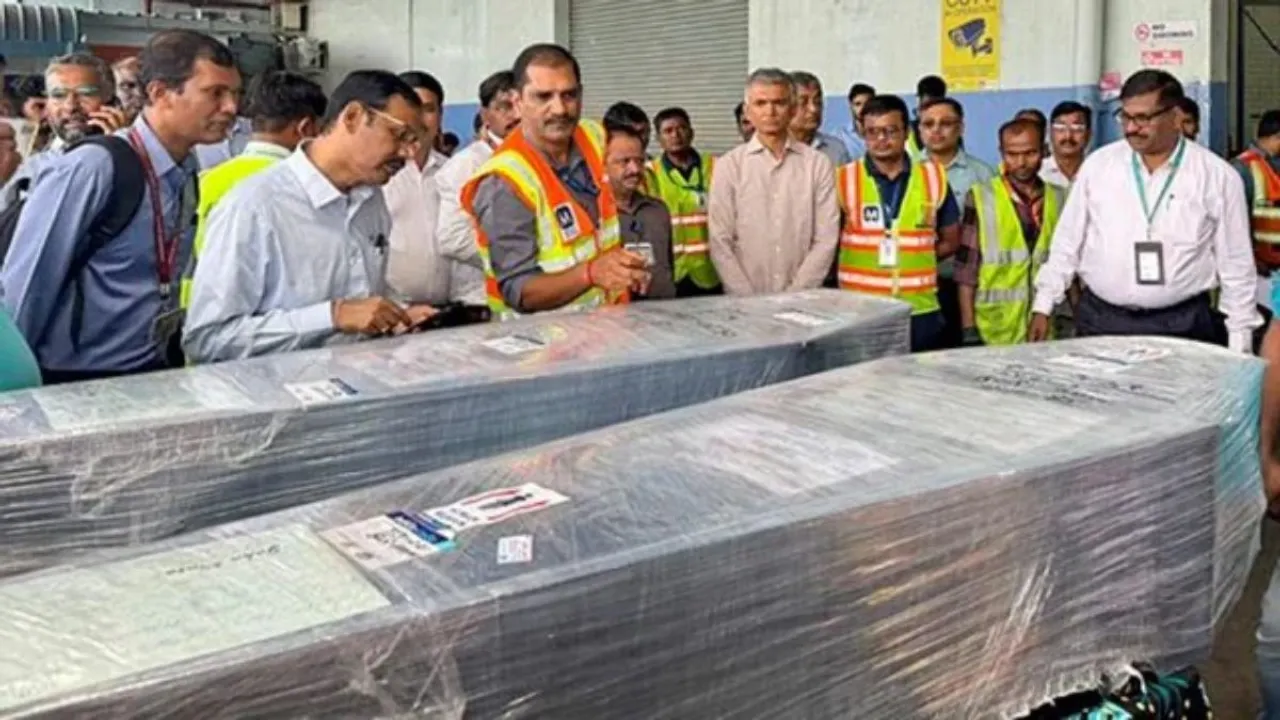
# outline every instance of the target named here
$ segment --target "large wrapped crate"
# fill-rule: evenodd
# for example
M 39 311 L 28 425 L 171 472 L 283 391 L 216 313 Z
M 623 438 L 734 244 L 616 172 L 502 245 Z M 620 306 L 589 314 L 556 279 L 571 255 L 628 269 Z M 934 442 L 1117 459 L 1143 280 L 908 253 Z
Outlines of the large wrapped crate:
M 439 331 L 385 342 L 276 356 L 118 380 L 68 385 L 0 396 L 0 576 L 62 562 L 87 548 L 142 543 L 215 524 L 315 501 L 389 479 L 440 468 L 835 367 L 908 350 L 909 311 L 905 304 L 821 289 L 793 295 L 642 304 L 598 313 L 542 315 L 513 323 Z
M 986 349 L 881 360 L 657 416 L 223 527 L 0 583 L 0 713 L 22 718 L 555 718 L 559 720 L 731 718 L 880 719 L 1008 717 L 1140 659 L 1172 667 L 1206 658 L 1214 627 L 1242 586 L 1262 505 L 1255 448 L 1261 362 L 1211 347 L 1152 339 L 1097 339 L 1008 349 Z

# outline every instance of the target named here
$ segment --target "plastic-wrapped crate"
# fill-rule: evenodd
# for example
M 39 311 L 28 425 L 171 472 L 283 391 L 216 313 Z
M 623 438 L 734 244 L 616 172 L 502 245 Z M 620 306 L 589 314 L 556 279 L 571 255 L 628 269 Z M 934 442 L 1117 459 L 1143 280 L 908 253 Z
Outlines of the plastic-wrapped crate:
M 676 303 L 652 303 L 592 314 L 545 315 L 511 323 L 433 332 L 397 340 L 276 356 L 118 380 L 60 386 L 0 396 L 0 576 L 58 563 L 88 548 L 134 544 L 319 500 L 388 479 L 433 470 L 839 366 L 908 351 L 909 309 L 906 305 L 832 290 L 782 296 L 702 299 Z
M 620 719 L 753 718 L 984 718 L 1013 716 L 1140 659 L 1173 668 L 1206 658 L 1214 624 L 1240 592 L 1263 507 L 1255 449 L 1261 362 L 1203 345 L 1151 339 L 1096 339 L 1005 349 L 985 349 L 881 360 L 620 425 L 195 534 L 0 583 L 0 714 L 24 718 L 355 717 Z

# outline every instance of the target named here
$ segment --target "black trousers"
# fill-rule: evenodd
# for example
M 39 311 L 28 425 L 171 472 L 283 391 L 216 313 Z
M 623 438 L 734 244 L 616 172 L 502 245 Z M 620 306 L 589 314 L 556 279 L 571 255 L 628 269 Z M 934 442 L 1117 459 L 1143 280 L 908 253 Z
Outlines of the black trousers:
M 722 286 L 718 285 L 710 289 L 705 289 L 699 286 L 687 277 L 677 283 L 676 282 L 677 298 L 686 298 L 723 295 L 723 290 Z
M 945 325 L 941 333 L 939 349 L 959 348 L 962 342 L 963 331 L 960 314 L 958 291 L 958 286 L 952 278 L 937 277 L 937 293 Z
M 1085 288 L 1075 315 L 1076 337 L 1147 335 L 1173 337 L 1223 345 L 1208 294 L 1204 293 L 1165 308 L 1153 309 L 1128 308 L 1111 304 L 1100 298 L 1089 289 Z

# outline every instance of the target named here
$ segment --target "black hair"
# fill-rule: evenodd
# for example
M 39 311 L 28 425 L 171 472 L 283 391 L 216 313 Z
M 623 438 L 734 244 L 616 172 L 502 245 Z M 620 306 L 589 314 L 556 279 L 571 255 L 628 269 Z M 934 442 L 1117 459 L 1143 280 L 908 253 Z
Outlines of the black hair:
M 320 85 L 306 77 L 296 73 L 273 70 L 269 70 L 261 73 L 252 80 L 246 93 L 243 113 L 251 120 L 254 132 L 278 132 L 288 125 L 307 118 L 318 119 L 325 114 L 327 99 Z
M 1001 147 L 1003 147 L 1005 136 L 1016 132 L 1031 131 L 1038 137 L 1037 146 L 1043 148 L 1045 141 L 1045 126 L 1029 118 L 1016 118 L 1003 123 L 998 130 L 998 140 Z
M 742 120 L 744 116 L 745 109 L 744 102 L 738 102 L 734 109 L 734 114 L 735 118 L 740 126 Z
M 606 120 L 603 124 L 606 132 L 606 141 L 618 135 L 634 138 L 639 142 L 643 143 L 644 139 L 641 133 L 637 127 L 626 122 Z
M 179 29 L 162 31 L 152 35 L 140 53 L 139 86 L 145 90 L 155 81 L 171 89 L 180 90 L 194 74 L 197 61 L 203 59 L 223 68 L 236 68 L 236 59 L 226 45 L 210 36 L 196 31 Z
M 452 144 L 455 148 L 459 146 L 461 141 L 457 134 L 450 131 L 444 133 L 441 137 L 441 145 Z
M 1259 120 L 1257 128 L 1257 138 L 1269 138 L 1280 134 L 1280 110 L 1273 109 L 1265 111 Z
M 1185 96 L 1177 102 L 1177 106 L 1182 112 L 1191 117 L 1193 121 L 1199 123 L 1201 116 L 1199 103 L 1192 98 Z
M 1125 100 L 1152 93 L 1158 93 L 1159 104 L 1166 107 L 1173 106 L 1180 102 L 1185 95 L 1182 85 L 1173 75 L 1163 70 L 1145 69 L 1134 73 L 1123 84 L 1120 94 L 1120 99 Z
M 391 72 L 379 70 L 359 70 L 348 74 L 330 96 L 323 119 L 323 124 L 326 129 L 332 126 L 346 107 L 352 103 L 357 103 L 379 110 L 385 110 L 390 101 L 394 97 L 399 96 L 415 109 L 421 108 L 421 102 L 413 88 Z
M 579 63 L 569 50 L 559 45 L 548 43 L 538 43 L 525 48 L 517 57 L 513 66 L 512 71 L 516 88 L 521 90 L 528 81 L 528 68 L 533 65 L 548 67 L 555 67 L 568 66 L 572 68 L 576 80 L 581 84 L 581 73 Z
M 1050 114 L 1050 122 L 1056 122 L 1061 118 L 1069 115 L 1078 114 L 1083 117 L 1086 128 L 1092 128 L 1093 114 L 1087 106 L 1075 101 L 1063 101 L 1054 106 Z
M 854 83 L 849 89 L 847 96 L 848 103 L 852 103 L 858 96 L 867 95 L 873 96 L 877 93 L 872 86 L 864 83 Z
M 909 122 L 909 113 L 906 103 L 899 97 L 895 95 L 876 95 L 867 101 L 862 110 L 861 119 L 879 116 L 897 112 L 901 116 L 904 126 Z
M 643 109 L 634 104 L 625 101 L 616 103 L 607 109 L 604 116 L 604 121 L 606 125 L 611 122 L 617 124 L 627 124 L 637 127 L 647 127 L 650 119 Z
M 947 95 L 947 86 L 945 81 L 941 77 L 934 75 L 929 75 L 921 78 L 918 82 L 916 88 L 916 93 L 917 97 L 928 98 L 941 98 Z
M 669 107 L 660 111 L 655 115 L 653 123 L 655 131 L 659 131 L 663 123 L 669 120 L 676 119 L 682 120 L 688 125 L 692 125 L 690 117 L 686 110 L 680 107 Z
M 478 89 L 479 102 L 482 107 L 488 108 L 496 97 L 506 92 L 516 89 L 515 75 L 509 70 L 503 70 L 494 73 L 481 82 Z
M 939 106 L 946 106 L 952 109 L 962 121 L 964 117 L 964 112 L 962 104 L 953 98 L 947 97 L 933 97 L 925 100 L 918 109 L 918 113 L 922 113 L 931 108 Z
M 445 94 L 443 86 L 437 78 L 425 71 L 409 71 L 400 73 L 398 77 L 414 90 L 427 90 L 436 96 L 438 105 L 443 106 L 445 101 Z
M 473 133 L 479 133 L 483 125 L 484 121 L 481 113 L 477 111 L 473 117 L 473 121 L 472 125 L 473 129 Z
M 1023 108 L 1015 113 L 1014 119 L 1027 119 L 1035 123 L 1043 129 L 1047 129 L 1048 121 L 1044 113 L 1038 109 L 1034 108 Z

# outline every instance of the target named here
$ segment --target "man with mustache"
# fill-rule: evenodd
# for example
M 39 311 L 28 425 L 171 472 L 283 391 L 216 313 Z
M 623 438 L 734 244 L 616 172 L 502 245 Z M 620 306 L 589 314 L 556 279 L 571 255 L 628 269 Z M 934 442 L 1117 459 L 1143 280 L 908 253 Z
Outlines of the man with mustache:
M 604 136 L 596 123 L 581 122 L 582 92 L 579 64 L 569 51 L 557 45 L 536 44 L 519 53 L 512 70 L 518 91 L 519 129 L 513 132 L 462 190 L 461 203 L 478 227 L 478 247 L 485 266 L 488 301 L 495 319 L 506 319 L 525 313 L 563 309 L 582 310 L 628 301 L 630 292 L 645 293 L 651 280 L 645 257 L 623 249 L 616 202 L 604 172 Z
M 331 94 L 318 138 L 302 144 L 289 158 L 241 183 L 212 211 L 206 244 L 195 272 L 191 302 L 183 337 L 188 358 L 199 364 L 359 341 L 414 330 L 436 312 L 428 305 L 405 305 L 389 297 L 384 277 L 391 218 L 380 188 L 404 168 L 424 139 L 422 103 L 414 89 L 394 74 L 372 70 L 352 72 Z
M 960 246 L 955 255 L 955 278 L 959 291 L 960 320 L 963 345 L 1010 345 L 1025 342 L 1031 314 L 1031 298 L 1034 276 L 1049 254 L 1049 245 L 1066 195 L 1062 189 L 1047 184 L 1039 178 L 1044 148 L 1043 128 L 1031 119 L 1012 120 L 998 130 L 1004 175 L 973 185 L 965 201 Z
M 496 149 L 519 126 L 519 116 L 515 107 L 517 95 L 514 76 L 509 69 L 493 73 L 480 84 L 478 91 L 481 108 L 478 115 L 481 137 L 456 153 L 437 173 L 436 182 L 439 195 L 439 216 L 436 230 L 440 254 L 451 263 L 451 300 L 471 306 L 487 306 L 484 284 L 484 266 L 478 249 L 473 223 L 459 202 L 462 186 L 493 156 Z
M 64 154 L 67 146 L 90 134 L 112 134 L 129 122 L 122 110 L 110 105 L 115 97 L 114 77 L 105 61 L 90 54 L 75 53 L 54 58 L 45 71 L 46 96 L 44 101 L 43 122 L 51 129 L 53 137 L 48 146 L 26 159 L 0 193 L 0 208 L 10 206 L 28 191 L 41 171 Z
M 131 121 L 141 112 L 145 104 L 145 98 L 142 87 L 139 82 L 140 60 L 135 56 L 126 58 L 117 62 L 112 66 L 120 108 Z
M 606 123 L 607 140 L 605 164 L 609 185 L 615 197 L 624 247 L 644 256 L 649 264 L 652 281 L 644 294 L 636 297 L 644 299 L 668 299 L 676 297 L 676 287 L 673 277 L 672 223 L 670 214 L 662 200 L 650 196 L 642 192 L 646 182 L 646 156 L 642 138 L 630 124 Z
M 1214 343 L 1218 336 L 1209 295 L 1220 287 L 1220 309 L 1225 313 L 1229 347 L 1240 352 L 1251 352 L 1253 329 L 1262 323 L 1255 307 L 1255 272 L 1243 183 L 1231 166 L 1201 145 L 1184 139 L 1177 106 L 1184 96 L 1182 84 L 1166 71 L 1142 70 L 1131 76 L 1121 89 L 1119 119 L 1126 141 L 1112 143 L 1091 154 L 1081 169 L 1059 221 L 1047 261 L 1037 275 L 1029 340 L 1038 341 L 1049 337 L 1050 314 L 1077 274 L 1084 287 L 1075 315 L 1076 335 L 1164 335 Z
M 827 157 L 832 163 L 833 167 L 839 167 L 853 160 L 841 140 L 821 131 L 823 116 L 824 95 L 820 80 L 814 74 L 804 71 L 791 72 L 791 77 L 796 89 L 796 108 L 789 127 L 790 136 L 795 140 L 809 145 Z
M 196 163 L 191 151 L 195 145 L 221 137 L 233 119 L 241 82 L 231 51 L 215 39 L 193 31 L 173 30 L 154 34 L 142 52 L 142 77 L 148 100 L 144 111 L 121 137 L 139 161 L 133 168 L 117 162 L 106 144 L 80 148 L 50 163 L 34 186 L 16 226 L 14 244 L 0 274 L 4 304 L 36 354 L 46 382 L 53 383 L 144 372 L 181 364 L 175 337 L 181 326 L 178 285 L 181 271 L 190 257 L 194 234 Z M 117 219 L 102 216 L 125 186 L 144 189 L 139 203 L 120 232 L 104 237 L 103 228 Z M 75 103 L 94 92 L 110 97 L 102 88 L 82 85 L 65 89 L 69 100 L 74 92 Z
M 1092 111 L 1076 101 L 1064 101 L 1053 107 L 1050 116 L 1050 140 L 1052 156 L 1043 163 L 1040 176 L 1045 182 L 1069 190 L 1083 163 L 1087 149 L 1091 141 Z

